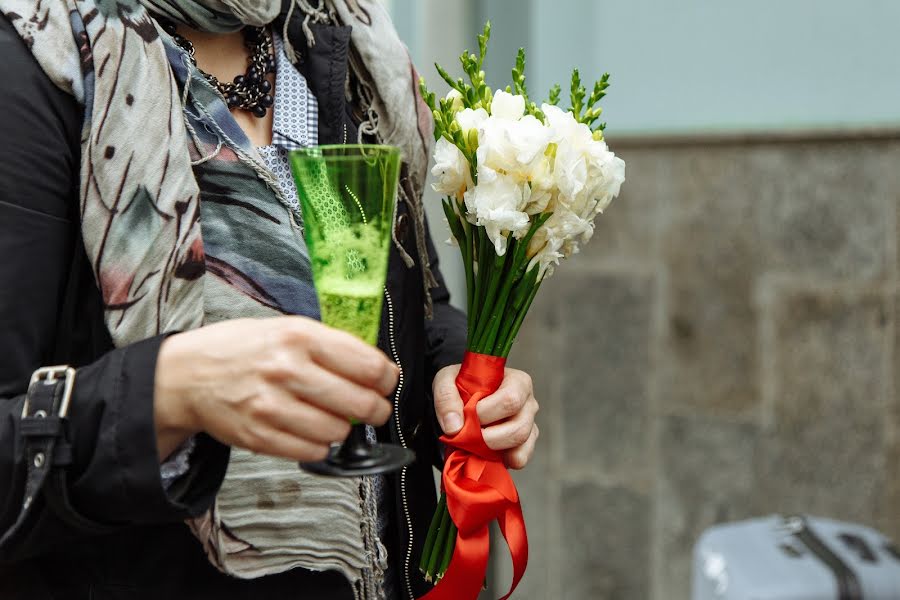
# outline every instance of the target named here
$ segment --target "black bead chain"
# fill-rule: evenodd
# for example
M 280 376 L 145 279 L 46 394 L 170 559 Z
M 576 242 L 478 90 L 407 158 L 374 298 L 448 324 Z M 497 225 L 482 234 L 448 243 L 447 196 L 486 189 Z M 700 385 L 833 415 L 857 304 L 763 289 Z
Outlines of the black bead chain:
M 249 111 L 256 117 L 261 118 L 266 116 L 268 109 L 273 106 L 272 87 L 266 76 L 275 71 L 275 60 L 272 54 L 273 45 L 271 36 L 266 28 L 245 27 L 243 31 L 245 45 L 250 51 L 248 68 L 244 75 L 238 75 L 230 83 L 222 83 L 214 76 L 205 72 L 197 67 L 194 48 L 192 42 L 177 33 L 176 25 L 170 21 L 160 19 L 160 24 L 179 46 L 187 52 L 192 63 L 205 77 L 210 83 L 216 87 L 225 99 L 229 108 L 236 108 Z

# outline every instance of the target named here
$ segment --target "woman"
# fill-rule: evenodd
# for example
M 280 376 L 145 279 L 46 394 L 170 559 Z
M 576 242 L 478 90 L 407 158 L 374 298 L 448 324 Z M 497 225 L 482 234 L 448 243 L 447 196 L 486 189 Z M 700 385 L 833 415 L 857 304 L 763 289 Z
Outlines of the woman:
M 430 117 L 415 94 L 415 74 L 384 10 L 376 0 L 140 0 L 0 0 L 0 101 L 0 361 L 0 537 L 0 597 L 37 599 L 178 598 L 414 598 L 429 589 L 416 569 L 435 500 L 431 463 L 439 465 L 438 434 L 462 428 L 462 405 L 453 383 L 464 348 L 465 320 L 448 302 L 420 203 L 429 150 Z M 301 146 L 358 141 L 401 145 L 405 158 L 379 350 L 320 324 L 285 151 Z M 299 472 L 295 462 L 317 460 L 347 434 L 350 417 L 371 424 L 377 437 L 415 449 L 417 461 L 394 477 L 328 481 Z M 487 445 L 504 451 L 511 468 L 523 468 L 534 449 L 536 404 L 528 375 L 510 369 L 500 390 L 478 406 Z M 60 363 L 76 371 L 39 370 Z

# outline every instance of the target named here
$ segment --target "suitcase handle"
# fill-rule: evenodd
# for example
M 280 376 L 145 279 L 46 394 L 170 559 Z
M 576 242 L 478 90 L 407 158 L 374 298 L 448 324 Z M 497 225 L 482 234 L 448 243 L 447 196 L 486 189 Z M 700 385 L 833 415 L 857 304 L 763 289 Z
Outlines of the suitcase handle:
M 811 529 L 805 517 L 801 516 L 793 516 L 785 518 L 784 523 L 789 532 L 799 541 L 805 545 L 810 551 L 815 556 L 833 572 L 838 584 L 839 600 L 863 600 L 862 591 L 858 578 L 851 568 L 822 541 Z

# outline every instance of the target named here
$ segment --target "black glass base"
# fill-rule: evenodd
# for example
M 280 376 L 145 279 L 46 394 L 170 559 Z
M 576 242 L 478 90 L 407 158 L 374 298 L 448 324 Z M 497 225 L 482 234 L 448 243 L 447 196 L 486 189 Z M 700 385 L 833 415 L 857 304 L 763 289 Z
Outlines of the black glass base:
M 352 457 L 342 457 L 340 448 L 333 449 L 330 456 L 323 461 L 311 463 L 300 463 L 300 467 L 305 471 L 324 476 L 335 477 L 350 477 L 367 476 L 392 472 L 399 470 L 413 462 L 416 455 L 410 450 L 399 446 L 382 444 L 366 445 L 367 453 L 358 453 Z

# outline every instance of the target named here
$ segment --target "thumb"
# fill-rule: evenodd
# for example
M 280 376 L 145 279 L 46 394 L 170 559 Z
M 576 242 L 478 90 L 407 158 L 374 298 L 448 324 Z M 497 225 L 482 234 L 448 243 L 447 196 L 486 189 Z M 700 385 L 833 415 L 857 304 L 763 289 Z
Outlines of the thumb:
M 457 433 L 463 426 L 463 403 L 455 383 L 456 377 L 460 369 L 460 365 L 451 365 L 438 372 L 433 383 L 433 390 L 435 409 L 438 420 L 445 434 L 452 435 Z

